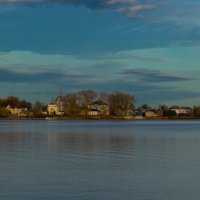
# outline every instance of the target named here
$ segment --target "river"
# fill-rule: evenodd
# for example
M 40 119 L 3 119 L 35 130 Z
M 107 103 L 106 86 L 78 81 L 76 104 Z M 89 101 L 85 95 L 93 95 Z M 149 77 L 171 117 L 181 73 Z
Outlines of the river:
M 7 200 L 115 200 L 200 200 L 200 121 L 77 121 L 68 121 L 40 120 L 12 121 L 0 120 L 0 200 Z

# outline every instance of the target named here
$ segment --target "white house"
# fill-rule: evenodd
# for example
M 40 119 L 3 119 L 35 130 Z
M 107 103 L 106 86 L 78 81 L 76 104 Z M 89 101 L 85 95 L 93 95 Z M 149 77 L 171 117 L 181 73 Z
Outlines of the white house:
M 171 107 L 171 109 L 169 110 L 175 111 L 177 115 L 188 115 L 192 113 L 192 108 L 186 107 Z
M 64 115 L 64 96 L 61 96 L 61 95 L 57 97 L 52 103 L 48 104 L 47 109 L 47 113 L 50 115 Z
M 19 117 L 24 117 L 28 115 L 28 109 L 26 108 L 19 108 L 15 106 L 10 106 L 9 104 L 6 108 L 6 110 L 10 112 L 12 116 L 13 115 Z
M 64 115 L 64 112 L 60 110 L 59 104 L 57 103 L 50 103 L 49 105 L 48 103 L 47 110 L 48 114 L 51 115 Z
M 151 118 L 157 117 L 157 115 L 154 111 L 150 110 L 146 111 L 145 111 L 144 115 L 146 116 L 144 117 Z

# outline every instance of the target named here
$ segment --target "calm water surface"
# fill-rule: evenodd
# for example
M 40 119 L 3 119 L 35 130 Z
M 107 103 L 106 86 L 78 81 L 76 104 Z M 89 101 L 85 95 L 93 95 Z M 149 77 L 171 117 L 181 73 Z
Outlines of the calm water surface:
M 194 121 L 96 121 L 0 121 L 0 200 L 113 200 L 200 200 L 200 121 Z

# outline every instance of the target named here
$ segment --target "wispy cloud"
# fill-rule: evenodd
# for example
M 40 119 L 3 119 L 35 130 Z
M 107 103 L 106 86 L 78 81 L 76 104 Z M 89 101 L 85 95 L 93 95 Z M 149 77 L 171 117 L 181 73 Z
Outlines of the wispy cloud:
M 86 1 L 80 0 L 0 0 L 0 4 L 12 4 L 16 5 L 19 4 L 31 5 L 58 4 L 71 4 L 77 6 L 85 6 L 91 9 L 108 9 L 114 12 L 127 14 L 132 17 L 137 17 L 140 15 L 139 13 L 146 10 L 150 10 L 155 8 L 155 2 L 153 2 L 149 4 L 147 0 L 84 0 Z
M 74 74 L 69 72 L 68 74 L 65 73 L 61 71 L 55 71 L 57 70 L 51 71 L 47 71 L 31 73 L 25 73 L 13 70 L 2 68 L 0 68 L 0 82 L 15 83 L 39 83 L 37 82 L 43 83 L 47 82 L 49 83 L 53 83 L 55 84 L 67 81 L 74 81 L 79 82 L 89 78 L 89 76 L 87 75 Z
M 172 82 L 187 81 L 192 80 L 191 78 L 187 77 L 178 76 L 167 73 L 161 72 L 157 70 L 141 69 L 127 69 L 120 73 L 122 74 L 128 76 L 126 77 L 137 79 L 139 81 L 151 83 L 166 82 Z
M 124 4 L 129 3 L 134 3 L 138 1 L 139 0 L 109 0 L 108 3 L 109 4 L 114 4 L 121 3 L 123 4 L 126 3 Z
M 30 73 L 25 73 L 17 72 L 13 70 L 10 70 L 1 68 L 0 71 L 0 82 L 10 82 L 14 83 L 25 82 L 29 83 L 32 82 L 38 82 L 38 81 L 42 82 L 60 79 L 66 77 L 62 74 L 64 73 L 54 72 L 46 72 Z
M 199 10 L 200 8 L 200 2 L 196 0 L 186 0 L 188 1 L 182 0 L 0 0 L 0 5 L 16 5 L 20 4 L 29 5 L 46 5 L 59 4 L 68 5 L 70 4 L 76 6 L 84 6 L 91 9 L 95 10 L 100 9 L 105 10 L 109 10 L 113 12 L 127 15 L 132 18 L 144 18 L 150 22 L 155 23 L 173 23 L 177 25 L 190 27 L 193 26 L 200 26 L 199 18 L 200 14 Z
M 119 13 L 124 13 L 130 16 L 130 17 L 137 18 L 135 17 L 141 18 L 144 16 L 140 13 L 143 11 L 155 9 L 155 6 L 147 4 L 143 5 L 129 6 L 119 8 L 115 11 Z

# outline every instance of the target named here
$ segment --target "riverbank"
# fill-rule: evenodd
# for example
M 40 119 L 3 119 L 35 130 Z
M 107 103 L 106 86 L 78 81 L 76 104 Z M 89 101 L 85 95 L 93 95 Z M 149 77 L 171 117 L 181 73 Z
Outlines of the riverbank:
M 200 120 L 200 117 L 182 117 L 184 116 L 178 117 L 151 117 L 153 118 L 147 117 L 140 117 L 140 118 L 132 116 L 125 117 L 123 116 L 115 116 L 109 117 L 95 116 L 91 117 L 91 116 L 55 116 L 50 116 L 46 117 L 46 116 L 44 117 L 16 117 L 0 118 L 0 120 L 87 120 L 85 121 L 90 120 L 124 120 L 143 121 L 154 120 L 152 121 L 161 120 Z

